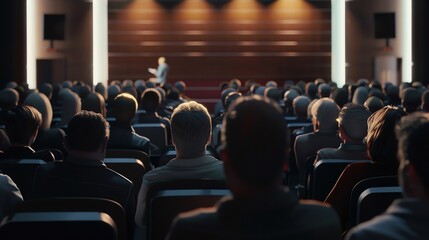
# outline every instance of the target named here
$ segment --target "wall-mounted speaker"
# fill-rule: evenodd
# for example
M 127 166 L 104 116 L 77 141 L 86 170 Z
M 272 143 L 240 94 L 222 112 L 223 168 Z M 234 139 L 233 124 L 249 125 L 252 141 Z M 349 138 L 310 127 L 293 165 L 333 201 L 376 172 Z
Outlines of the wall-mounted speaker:
M 384 39 L 395 38 L 396 34 L 395 13 L 375 13 L 374 16 L 374 32 L 375 38 L 380 39 Z
M 47 40 L 64 40 L 65 38 L 65 26 L 66 16 L 63 14 L 45 14 L 44 17 L 44 39 Z

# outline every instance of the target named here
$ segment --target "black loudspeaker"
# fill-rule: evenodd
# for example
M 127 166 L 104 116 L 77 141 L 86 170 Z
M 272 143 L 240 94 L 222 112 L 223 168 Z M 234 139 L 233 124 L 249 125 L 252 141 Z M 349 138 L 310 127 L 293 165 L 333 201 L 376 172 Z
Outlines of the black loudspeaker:
M 380 39 L 384 39 L 395 38 L 396 34 L 395 13 L 375 13 L 374 16 L 374 30 L 375 38 Z
M 64 14 L 45 14 L 44 17 L 44 39 L 47 40 L 64 40 L 65 38 L 65 26 L 66 18 Z

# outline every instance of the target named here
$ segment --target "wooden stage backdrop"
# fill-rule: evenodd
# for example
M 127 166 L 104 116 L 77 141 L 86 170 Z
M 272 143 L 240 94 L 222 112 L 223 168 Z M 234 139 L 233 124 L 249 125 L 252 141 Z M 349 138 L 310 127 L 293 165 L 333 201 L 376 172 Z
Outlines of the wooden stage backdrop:
M 200 91 L 216 89 L 219 82 L 237 78 L 244 81 L 250 79 L 263 83 L 269 80 L 274 80 L 281 84 L 286 80 L 309 81 L 321 77 L 330 80 L 331 70 L 331 1 L 279 0 L 266 4 L 256 0 L 230 0 L 221 5 L 215 0 L 184 0 L 180 1 L 166 0 L 143 0 L 109 1 L 109 80 L 136 79 L 146 79 L 152 76 L 147 71 L 147 67 L 156 67 L 158 56 L 165 56 L 170 67 L 169 82 L 183 80 L 187 82 L 190 90 L 197 88 L 196 98 L 207 98 L 207 93 Z M 217 97 L 219 92 L 215 92 L 213 97 Z

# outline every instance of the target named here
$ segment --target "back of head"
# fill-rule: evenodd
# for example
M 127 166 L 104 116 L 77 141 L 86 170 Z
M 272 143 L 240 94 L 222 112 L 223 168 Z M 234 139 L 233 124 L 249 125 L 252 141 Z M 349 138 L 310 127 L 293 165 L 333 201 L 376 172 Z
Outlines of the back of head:
M 94 90 L 97 94 L 98 93 L 102 96 L 104 100 L 107 100 L 107 90 L 103 83 L 97 83 L 95 87 L 94 86 Z
M 206 146 L 209 142 L 211 135 L 211 118 L 206 108 L 202 105 L 194 101 L 190 101 L 179 105 L 173 112 L 171 119 L 171 128 L 172 138 L 178 154 L 191 158 L 199 157 L 204 153 Z
M 183 81 L 178 81 L 175 83 L 175 87 L 178 91 L 180 95 L 181 94 L 185 91 L 186 87 L 186 83 Z
M 101 114 L 83 110 L 74 116 L 70 121 L 66 130 L 66 139 L 67 147 L 69 150 L 89 152 L 96 151 L 101 145 L 105 139 L 109 137 L 109 126 L 107 122 Z
M 161 87 L 156 87 L 155 89 L 159 92 L 160 96 L 161 103 L 164 103 L 166 99 L 166 91 Z
M 385 96 L 382 91 L 383 90 L 381 90 L 377 88 L 371 88 L 369 92 L 369 95 L 367 96 L 371 97 L 373 96 L 378 98 L 382 100 L 383 101 L 385 100 Z
M 240 90 L 241 86 L 242 85 L 240 80 L 238 79 L 232 79 L 229 84 L 231 88 L 232 88 L 238 91 Z
M 284 95 L 284 100 L 286 105 L 292 106 L 293 101 L 297 96 L 298 98 L 299 94 L 296 90 L 292 89 L 288 90 L 287 90 Z
M 119 86 L 115 84 L 111 85 L 110 85 L 107 90 L 108 97 L 107 99 L 109 105 L 112 101 L 113 103 L 114 98 L 119 94 L 121 90 Z
M 401 104 L 401 100 L 399 94 L 400 90 L 398 86 L 391 86 L 387 88 L 386 94 L 389 100 L 390 104 L 396 106 Z
M 50 128 L 53 116 L 53 112 L 51 104 L 49 100 L 46 96 L 46 95 L 39 93 L 32 93 L 24 100 L 24 104 L 36 108 L 41 114 L 42 118 L 42 122 L 41 129 L 45 130 Z
M 232 92 L 236 92 L 236 90 L 232 88 L 228 88 L 224 89 L 221 93 L 221 99 L 222 105 L 224 108 L 225 109 L 226 109 L 225 102 L 226 97 Z
M 62 125 L 66 125 L 71 119 L 75 114 L 81 111 L 81 103 L 80 99 L 78 95 L 67 88 L 63 89 L 62 89 L 59 96 L 62 102 L 62 108 L 61 123 Z
M 264 96 L 270 98 L 274 101 L 279 102 L 281 98 L 281 92 L 275 87 L 268 87 L 265 89 Z
M 313 82 L 309 82 L 306 84 L 305 91 L 307 96 L 311 99 L 317 98 L 316 97 L 318 91 L 318 88 L 316 84 Z
M 27 146 L 32 144 L 31 139 L 34 135 L 35 138 L 38 128 L 41 126 L 42 120 L 41 115 L 39 111 L 33 107 L 24 105 L 22 106 L 17 106 L 9 110 L 6 116 L 5 126 L 5 130 L 7 134 L 12 145 L 18 145 Z
M 338 120 L 339 126 L 344 132 L 347 136 L 352 142 L 356 142 L 363 143 L 363 139 L 366 137 L 367 131 L 367 120 L 371 113 L 367 108 L 361 105 L 353 104 L 348 104 L 342 108 L 339 114 Z
M 266 87 L 264 86 L 260 86 L 255 89 L 255 94 L 260 96 L 264 96 L 264 94 Z
M 337 104 L 341 108 L 346 104 L 347 104 L 349 97 L 348 89 L 344 88 L 337 88 L 331 93 L 331 97 Z
M 357 104 L 361 104 L 362 106 L 367 99 L 369 94 L 367 87 L 359 86 L 355 91 L 353 95 L 352 103 Z
M 90 93 L 83 98 L 81 102 L 81 109 L 84 110 L 91 111 L 102 114 L 104 117 L 106 113 L 105 106 L 104 98 L 99 93 L 93 92 L 95 93 Z
M 364 106 L 368 108 L 371 112 L 372 113 L 373 113 L 384 107 L 384 104 L 382 100 L 377 97 L 373 96 L 371 97 L 370 97 L 364 102 Z
M 325 83 L 323 83 L 318 86 L 318 93 L 320 98 L 330 97 L 331 89 L 330 85 Z
M 222 134 L 222 140 L 234 175 L 245 183 L 251 186 L 260 187 L 271 186 L 277 182 L 282 173 L 282 169 L 287 157 L 288 145 L 287 138 L 288 140 L 287 128 L 280 107 L 269 99 L 258 96 L 242 97 L 232 105 L 230 110 L 224 119 Z
M 398 139 L 398 156 L 403 166 L 409 163 L 413 165 L 420 180 L 427 194 L 429 193 L 429 162 L 427 158 L 428 151 L 427 142 L 425 140 L 429 134 L 429 118 L 428 114 L 418 113 L 413 114 L 402 118 L 396 129 L 396 135 Z
M 317 100 L 312 107 L 311 111 L 313 119 L 313 124 L 315 120 L 317 124 L 318 122 L 318 130 L 324 132 L 328 132 L 332 133 L 336 131 L 338 126 L 336 119 L 338 118 L 339 112 L 340 110 L 338 106 L 332 99 L 328 98 L 324 98 Z
M 53 90 L 53 86 L 49 83 L 45 83 L 41 84 L 38 88 L 39 92 L 43 93 L 45 95 L 50 99 L 52 98 Z
M 419 92 L 416 89 L 412 88 L 408 88 L 404 90 L 402 96 L 403 96 L 402 101 L 402 105 L 407 113 L 411 113 L 417 111 L 421 104 L 421 96 Z
M 226 106 L 225 112 L 227 112 L 229 108 L 229 106 L 239 98 L 243 95 L 242 94 L 238 92 L 231 92 L 225 99 L 225 108 Z
M 141 100 L 142 109 L 150 113 L 152 113 L 156 112 L 161 102 L 161 97 L 160 92 L 153 88 L 148 88 L 142 93 Z
M 114 100 L 112 104 L 112 110 L 113 114 L 115 117 L 117 122 L 125 124 L 130 124 L 136 113 L 138 106 L 137 100 L 131 94 L 125 93 L 120 93 Z
M 273 81 L 270 81 L 266 82 L 265 86 L 269 88 L 271 87 L 272 88 L 277 88 L 278 86 L 277 82 Z
M 394 129 L 395 125 L 402 117 L 406 115 L 406 112 L 399 108 L 390 106 L 385 106 L 385 107 L 372 114 L 368 119 L 368 131 L 366 140 L 367 142 L 367 147 L 368 155 L 372 161 L 381 163 L 393 169 L 397 169 L 397 140 L 395 136 Z
M 297 96 L 293 101 L 293 106 L 294 112 L 297 117 L 307 117 L 307 110 L 308 106 L 310 103 L 311 102 L 309 98 L 305 96 Z
M 9 109 L 14 107 L 18 105 L 19 99 L 19 93 L 14 89 L 10 88 L 6 88 L 0 91 L 0 108 L 5 109 Z

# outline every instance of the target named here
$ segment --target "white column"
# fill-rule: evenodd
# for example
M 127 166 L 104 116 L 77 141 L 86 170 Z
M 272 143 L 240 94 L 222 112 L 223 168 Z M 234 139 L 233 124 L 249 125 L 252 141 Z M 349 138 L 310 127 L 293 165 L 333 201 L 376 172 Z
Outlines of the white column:
M 107 0 L 93 0 L 93 44 L 92 42 L 93 49 L 93 84 L 102 83 L 107 87 L 108 79 L 108 8 L 108 4 Z
M 402 6 L 401 8 L 403 12 L 402 15 L 402 31 L 403 37 L 402 35 L 403 40 L 402 53 L 403 58 L 402 61 L 402 82 L 412 82 L 412 64 L 413 66 L 412 57 L 412 0 L 402 0 Z
M 36 41 L 37 43 L 36 36 L 38 36 L 35 29 L 36 19 L 36 2 L 38 1 L 32 0 L 26 0 L 26 73 L 27 83 L 30 89 L 33 89 L 37 87 L 36 70 Z
M 332 8 L 331 15 L 331 75 L 332 81 L 336 83 L 340 87 L 344 86 L 346 77 L 345 48 L 346 45 L 345 40 L 345 4 L 345 0 L 331 0 L 331 6 Z

